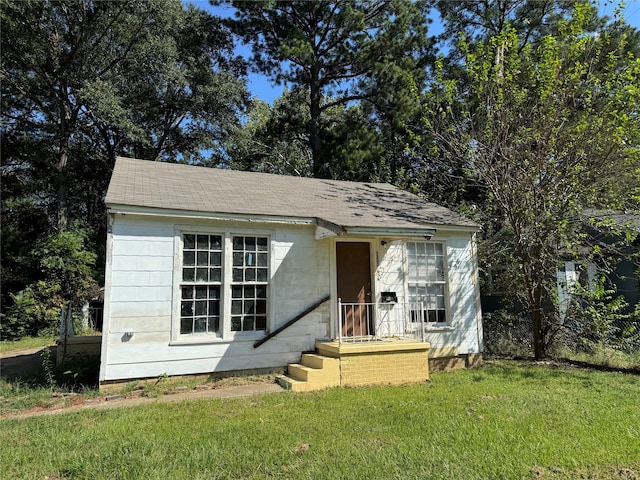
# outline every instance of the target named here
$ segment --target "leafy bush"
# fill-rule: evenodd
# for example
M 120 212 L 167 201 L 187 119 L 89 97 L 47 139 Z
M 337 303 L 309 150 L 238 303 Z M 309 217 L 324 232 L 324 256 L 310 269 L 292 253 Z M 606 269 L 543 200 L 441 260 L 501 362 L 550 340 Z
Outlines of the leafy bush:
M 37 259 L 42 278 L 16 294 L 11 295 L 13 303 L 4 316 L 0 325 L 0 335 L 5 339 L 13 339 L 28 335 L 35 335 L 42 331 L 49 333 L 56 330 L 58 326 L 62 307 L 66 305 L 77 306 L 87 301 L 97 290 L 97 286 L 93 278 L 91 269 L 95 262 L 97 256 L 86 248 L 88 241 L 88 231 L 79 224 L 74 224 L 69 230 L 54 233 L 43 240 L 36 243 L 32 253 Z
M 58 385 L 63 386 L 71 390 L 82 389 L 89 387 L 93 387 L 98 385 L 98 377 L 100 362 L 100 357 L 95 355 L 89 355 L 80 353 L 68 356 L 64 360 L 60 368 L 56 370 L 56 381 Z
M 35 336 L 39 334 L 52 334 L 52 329 L 56 330 L 59 322 L 61 309 L 63 301 L 59 293 L 60 286 L 42 281 L 38 281 L 14 295 L 10 295 L 14 302 L 9 311 L 2 319 L 0 327 L 0 333 L 3 339 L 13 340 L 26 336 Z
M 623 313 L 628 304 L 622 296 L 615 296 L 615 290 L 606 287 L 605 276 L 599 276 L 590 286 L 572 285 L 573 297 L 570 306 L 567 311 L 563 331 L 564 343 L 579 352 L 593 353 L 604 348 L 610 348 L 624 350 L 628 350 L 640 347 L 640 333 L 638 329 L 638 323 L 634 322 L 633 315 Z

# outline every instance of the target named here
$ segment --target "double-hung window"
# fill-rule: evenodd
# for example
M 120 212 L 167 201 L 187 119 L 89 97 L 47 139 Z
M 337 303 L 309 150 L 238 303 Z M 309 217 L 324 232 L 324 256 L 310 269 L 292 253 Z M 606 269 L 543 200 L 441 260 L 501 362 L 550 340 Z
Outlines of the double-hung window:
M 237 332 L 258 332 L 267 330 L 267 307 L 269 280 L 269 237 L 261 235 L 248 235 L 191 233 L 183 232 L 181 236 L 180 258 L 181 262 L 181 280 L 179 288 L 179 334 L 181 338 L 195 338 L 208 334 L 216 338 L 232 337 Z
M 408 299 L 411 315 L 411 321 L 416 322 L 426 322 L 434 325 L 447 323 L 447 314 L 446 301 L 447 283 L 446 279 L 444 247 L 443 243 L 410 241 L 407 244 L 407 260 L 408 266 L 407 277 Z
M 268 262 L 268 242 L 266 237 L 244 236 L 234 236 L 232 240 L 233 246 L 233 262 L 231 292 L 231 331 L 258 331 L 266 329 L 267 313 Z
M 180 309 L 180 334 L 214 333 L 220 334 L 220 324 L 222 276 L 222 257 L 223 239 L 222 235 L 183 234 L 182 261 L 182 275 Z

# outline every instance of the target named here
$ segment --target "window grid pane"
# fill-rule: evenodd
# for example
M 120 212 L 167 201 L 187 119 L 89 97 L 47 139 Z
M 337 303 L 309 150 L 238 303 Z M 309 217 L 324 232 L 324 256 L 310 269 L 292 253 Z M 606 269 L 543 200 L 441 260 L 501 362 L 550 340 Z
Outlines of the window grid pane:
M 266 329 L 267 319 L 267 286 L 269 277 L 268 264 L 268 237 L 242 236 L 234 236 L 232 241 L 233 247 L 232 291 L 231 314 L 231 331 L 257 331 Z
M 180 334 L 203 333 L 218 333 L 220 329 L 220 285 L 200 286 L 194 287 L 190 285 L 183 285 L 181 295 L 181 323 Z
M 234 332 L 267 330 L 267 297 L 269 278 L 269 237 L 251 236 L 233 236 L 225 257 L 231 262 L 228 279 L 224 273 L 225 244 L 223 235 L 216 235 L 185 233 L 182 237 L 182 279 L 179 296 L 179 331 L 181 335 L 204 334 L 213 334 L 222 335 L 223 330 Z M 224 284 L 231 285 L 231 298 L 226 312 L 221 299 Z
M 182 261 L 183 265 L 180 301 L 180 334 L 212 333 L 220 334 L 220 301 L 222 266 L 222 237 L 219 235 L 183 234 L 183 244 Z
M 433 323 L 446 323 L 445 291 L 444 250 L 443 245 L 439 243 L 421 242 L 407 242 L 408 286 L 408 296 L 411 312 L 411 321 L 416 322 L 421 321 Z

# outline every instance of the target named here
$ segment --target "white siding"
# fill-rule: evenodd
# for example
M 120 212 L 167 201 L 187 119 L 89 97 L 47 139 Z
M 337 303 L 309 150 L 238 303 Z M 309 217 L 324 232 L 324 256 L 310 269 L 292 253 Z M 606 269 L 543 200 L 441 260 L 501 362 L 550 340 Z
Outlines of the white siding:
M 376 242 L 378 246 L 377 257 L 378 264 L 375 272 L 376 284 L 376 293 L 379 301 L 381 292 L 396 292 L 398 298 L 398 302 L 402 303 L 406 301 L 405 294 L 405 242 L 401 240 L 387 241 L 384 246 L 381 242 Z
M 451 232 L 447 234 L 440 231 L 438 237 L 432 241 L 444 241 L 447 249 L 447 272 L 449 299 L 449 326 L 436 328 L 425 335 L 425 340 L 431 343 L 432 348 L 449 347 L 457 347 L 460 354 L 477 353 L 482 351 L 482 331 L 480 323 L 479 288 L 477 281 L 473 239 L 470 233 Z M 385 241 L 385 246 L 381 241 L 377 242 L 377 268 L 375 274 L 375 287 L 378 300 L 382 291 L 393 291 L 397 293 L 399 304 L 406 302 L 405 263 L 406 250 L 404 240 Z M 393 314 L 400 315 L 397 311 L 397 307 L 391 307 L 389 311 Z M 380 315 L 389 315 L 384 311 Z
M 331 264 L 334 258 L 335 240 L 315 240 L 315 227 L 308 225 L 290 225 L 250 222 L 220 222 L 117 214 L 112 217 L 112 226 L 107 243 L 107 264 L 105 292 L 105 316 L 100 380 L 104 381 L 151 377 L 163 374 L 175 375 L 282 366 L 299 360 L 301 352 L 314 349 L 315 340 L 331 338 L 329 301 L 291 327 L 256 349 L 252 348 L 256 338 L 217 340 L 207 337 L 199 344 L 176 341 L 175 299 L 174 274 L 179 248 L 177 242 L 179 231 L 225 231 L 237 234 L 268 231 L 271 239 L 271 278 L 269 286 L 269 330 L 274 330 L 327 294 L 335 295 L 335 265 Z M 482 335 L 472 234 L 453 232 L 447 234 L 439 231 L 438 240 L 446 242 L 447 255 L 450 325 L 426 334 L 433 347 L 457 347 L 460 354 L 480 352 L 482 348 Z M 403 239 L 378 239 L 371 239 L 374 291 L 378 301 L 382 291 L 395 291 L 399 302 L 406 302 L 405 243 Z
M 101 372 L 101 381 L 149 377 L 166 373 L 172 375 L 282 366 L 299 359 L 301 351 L 312 350 L 317 339 L 327 339 L 329 335 L 329 315 L 328 304 L 323 305 L 291 327 L 258 348 L 253 348 L 254 339 L 229 341 L 211 340 L 201 344 L 177 344 L 172 341 L 174 298 L 173 276 L 176 247 L 176 229 L 219 229 L 241 234 L 257 229 L 271 231 L 271 280 L 269 288 L 270 330 L 275 329 L 330 292 L 328 244 L 314 241 L 314 229 L 310 226 L 278 225 L 277 229 L 270 224 L 193 221 L 154 218 L 132 215 L 115 215 L 108 245 L 106 312 Z

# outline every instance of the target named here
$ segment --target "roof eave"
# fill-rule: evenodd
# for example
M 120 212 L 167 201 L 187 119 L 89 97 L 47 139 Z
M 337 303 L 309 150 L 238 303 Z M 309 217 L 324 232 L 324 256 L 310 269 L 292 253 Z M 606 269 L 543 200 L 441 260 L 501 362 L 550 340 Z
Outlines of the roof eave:
M 316 238 L 324 238 L 343 235 L 372 236 L 432 237 L 438 232 L 468 232 L 473 233 L 480 230 L 480 225 L 430 224 L 415 224 L 415 226 L 346 226 L 318 217 L 300 217 L 256 214 L 244 214 L 225 212 L 210 212 L 130 205 L 107 202 L 108 213 L 114 214 L 177 218 L 187 218 L 197 220 L 210 220 L 252 222 L 303 225 L 317 225 Z
M 346 227 L 345 229 L 347 234 L 354 235 L 392 236 L 417 237 L 421 237 L 430 238 L 438 233 L 436 228 L 422 227 L 415 228 L 407 227 Z
M 271 215 L 244 214 L 221 212 L 209 212 L 141 206 L 135 206 L 111 203 L 107 203 L 108 213 L 127 215 L 134 215 L 158 217 L 183 218 L 187 218 L 197 220 L 211 220 L 234 221 L 272 223 L 307 225 L 312 225 L 316 223 L 314 218 L 310 217 L 291 217 Z

